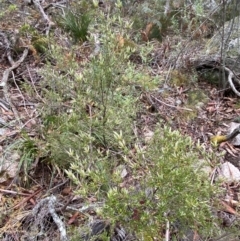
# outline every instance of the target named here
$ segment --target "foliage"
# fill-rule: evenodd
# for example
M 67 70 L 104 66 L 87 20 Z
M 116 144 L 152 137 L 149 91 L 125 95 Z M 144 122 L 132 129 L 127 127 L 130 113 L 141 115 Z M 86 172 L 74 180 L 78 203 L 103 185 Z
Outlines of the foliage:
M 129 226 L 140 236 L 150 235 L 152 237 L 157 236 L 165 225 L 167 220 L 172 224 L 178 223 L 181 227 L 182 231 L 186 228 L 192 227 L 195 230 L 207 229 L 210 218 L 210 200 L 212 193 L 210 185 L 206 180 L 203 174 L 196 173 L 193 169 L 194 162 L 199 157 L 190 138 L 184 137 L 177 131 L 173 131 L 167 127 L 163 129 L 158 127 L 152 140 L 146 150 L 137 149 L 136 160 L 132 169 L 131 173 L 138 182 L 139 187 L 121 188 L 120 182 L 118 185 L 108 191 L 106 204 L 102 213 L 107 217 L 111 217 L 113 222 L 121 221 Z
M 20 36 L 25 39 L 27 39 L 31 38 L 31 39 L 30 43 L 28 40 L 25 42 L 29 42 L 29 47 L 30 47 L 33 52 L 40 53 L 46 53 L 48 49 L 49 40 L 45 35 L 39 34 L 39 32 L 34 28 L 28 24 L 23 24 L 20 29 Z M 16 48 L 19 48 L 21 46 L 16 46 Z
M 204 175 L 195 172 L 193 166 L 198 157 L 198 152 L 194 150 L 194 146 L 190 138 L 184 137 L 177 131 L 173 131 L 167 127 L 163 128 L 158 125 L 153 139 L 144 149 L 142 145 L 137 143 L 137 137 L 133 131 L 137 118 L 139 92 L 135 89 L 135 85 L 140 85 L 145 88 L 141 80 L 141 74 L 128 59 L 133 49 L 128 47 L 120 49 L 116 47 L 118 39 L 112 32 L 115 26 L 123 29 L 125 23 L 119 18 L 113 17 L 108 17 L 105 23 L 98 26 L 101 36 L 101 47 L 99 55 L 84 65 L 84 69 L 80 73 L 75 60 L 65 62 L 60 49 L 52 45 L 51 55 L 56 60 L 55 69 L 50 65 L 43 71 L 42 93 L 47 104 L 43 106 L 42 115 L 44 122 L 44 133 L 49 150 L 51 162 L 65 168 L 65 172 L 78 188 L 77 193 L 86 196 L 94 196 L 99 200 L 103 200 L 106 204 L 99 214 L 114 223 L 119 222 L 128 226 L 130 230 L 134 230 L 137 236 L 147 238 L 156 236 L 162 232 L 167 221 L 174 225 L 180 226 L 182 231 L 188 228 L 207 232 L 209 225 L 212 190 Z M 125 188 L 124 181 L 121 175 L 125 169 L 133 180 Z M 97 20 L 104 22 L 104 18 Z M 61 68 L 60 72 L 55 70 Z
M 66 53 L 54 43 L 50 46 L 49 54 L 54 63 L 50 62 L 45 65 L 41 72 L 41 95 L 44 101 L 41 107 L 42 131 L 45 141 L 45 152 L 49 153 L 47 161 L 64 169 L 66 174 L 78 188 L 77 193 L 85 197 L 94 196 L 97 200 L 105 202 L 105 206 L 98 214 L 114 223 L 126 224 L 130 230 L 134 230 L 139 239 L 146 240 L 163 233 L 166 222 L 170 222 L 171 226 L 178 226 L 182 232 L 188 228 L 206 233 L 212 228 L 211 224 L 211 198 L 214 194 L 212 189 L 204 175 L 194 171 L 194 164 L 199 157 L 199 153 L 194 146 L 190 138 L 184 137 L 177 131 L 173 131 L 167 127 L 157 126 L 152 141 L 146 145 L 136 133 L 140 91 L 138 87 L 143 91 L 149 87 L 154 80 L 149 74 L 144 73 L 129 61 L 131 54 L 136 51 L 141 57 L 144 65 L 151 48 L 147 46 L 139 46 L 135 43 L 130 46 L 119 46 L 119 36 L 123 38 L 130 38 L 126 32 L 132 25 L 131 21 L 123 21 L 122 14 L 126 8 L 128 1 L 124 1 L 123 7 L 119 4 L 112 14 L 92 15 L 91 22 L 88 14 L 79 15 L 70 10 L 58 23 L 70 34 L 74 41 L 71 52 Z M 141 27 L 145 26 L 142 16 L 147 16 L 147 22 L 154 22 L 164 33 L 169 26 L 174 26 L 174 21 L 178 19 L 175 13 L 166 17 L 166 23 L 161 19 L 165 17 L 162 11 L 160 18 L 156 17 L 163 8 L 160 2 L 150 1 L 142 4 Z M 89 57 L 89 62 L 79 63 L 73 51 L 78 48 L 80 43 L 87 40 L 91 46 L 96 46 L 96 38 L 101 43 L 98 55 Z M 24 151 L 30 159 L 36 154 L 35 145 L 27 140 Z M 137 12 L 133 12 L 134 24 L 141 20 Z M 123 176 L 124 171 L 128 173 L 129 180 L 125 180 Z M 93 28 L 95 35 L 91 35 Z
M 2 9 L 0 12 L 0 18 L 1 18 L 7 15 L 8 14 L 13 14 L 11 13 L 17 10 L 17 6 L 14 4 L 10 4 L 7 9 L 2 10 L 4 9 Z M 4 4 L 2 3 L 0 2 L 0 4 Z
M 141 29 L 142 30 L 146 31 L 148 24 L 152 22 L 152 28 L 149 32 L 148 40 L 155 39 L 162 41 L 163 37 L 171 32 L 178 34 L 181 33 L 181 34 L 191 36 L 192 32 L 199 28 L 200 22 L 199 20 L 204 17 L 203 10 L 203 4 L 199 2 L 195 3 L 196 8 L 192 8 L 191 5 L 184 4 L 184 1 L 170 1 L 169 11 L 166 13 L 166 0 L 151 0 L 149 1 L 142 1 L 138 3 L 133 4 L 132 1 L 124 1 L 123 7 L 125 15 L 130 16 L 133 21 L 133 28 L 137 30 Z
M 87 40 L 88 30 L 89 25 L 91 21 L 90 20 L 90 15 L 89 17 L 88 13 L 80 14 L 81 15 L 71 12 L 73 11 L 69 11 L 60 19 L 59 23 L 61 27 L 65 30 L 70 33 L 71 37 L 72 37 L 74 42 L 80 41 L 84 41 L 83 42 Z
M 45 105 L 42 113 L 45 126 L 46 137 L 51 147 L 51 157 L 60 165 L 71 163 L 72 158 L 66 155 L 70 149 L 74 151 L 74 154 L 79 156 L 80 159 L 84 158 L 83 163 L 89 163 L 96 162 L 92 156 L 99 152 L 99 148 L 115 150 L 117 151 L 117 146 L 114 141 L 113 133 L 121 130 L 123 135 L 127 137 L 129 145 L 132 141 L 132 124 L 136 116 L 137 108 L 136 101 L 137 91 L 132 83 L 138 84 L 141 80 L 134 67 L 128 60 L 131 53 L 130 47 L 119 51 L 116 48 L 116 35 L 110 32 L 111 24 L 118 20 L 114 19 L 109 19 L 104 31 L 106 34 L 102 36 L 102 40 L 101 52 L 97 58 L 93 59 L 90 63 L 85 65 L 82 73 L 77 72 L 78 64 L 74 61 L 65 62 L 64 57 L 61 57 L 61 50 L 56 47 L 52 47 L 52 55 L 56 61 L 56 68 L 61 70 L 64 75 L 58 73 L 49 65 L 42 73 L 45 79 L 42 83 L 43 94 L 48 106 Z M 94 152 L 89 154 L 86 158 L 86 151 Z M 51 78 L 51 82 L 47 81 Z
M 22 169 L 22 170 L 24 174 L 24 181 L 27 181 L 28 172 L 35 159 L 37 156 L 38 151 L 38 147 L 36 145 L 35 141 L 30 139 L 31 138 L 26 137 L 26 139 L 22 141 L 21 145 L 22 147 L 22 151 L 23 155 L 21 157 L 19 164 L 19 168 Z

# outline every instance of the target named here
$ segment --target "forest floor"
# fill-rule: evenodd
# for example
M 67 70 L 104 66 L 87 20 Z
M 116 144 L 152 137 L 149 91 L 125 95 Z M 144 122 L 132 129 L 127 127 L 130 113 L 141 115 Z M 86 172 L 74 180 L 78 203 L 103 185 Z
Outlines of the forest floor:
M 0 198 L 1 202 L 0 233 L 5 235 L 3 240 L 20 240 L 13 235 L 19 236 L 20 225 L 25 232 L 22 237 L 27 236 L 27 230 L 32 220 L 25 220 L 31 210 L 50 193 L 56 195 L 64 206 L 58 207 L 61 213 L 67 217 L 69 225 L 73 223 L 81 223 L 84 217 L 78 214 L 70 216 L 66 208 L 71 201 L 80 206 L 81 202 L 74 194 L 69 181 L 61 170 L 56 169 L 54 174 L 52 167 L 43 163 L 41 159 L 36 158 L 26 174 L 22 165 L 29 156 L 19 156 L 18 147 L 25 136 L 41 139 L 40 132 L 42 121 L 39 113 L 41 94 L 39 90 L 39 83 L 42 79 L 38 71 L 46 64 L 45 56 L 35 52 L 31 45 L 24 40 L 23 47 L 28 46 L 28 52 L 24 55 L 23 48 L 13 53 L 7 45 L 11 34 L 15 37 L 21 19 L 27 20 L 18 9 L 13 11 L 11 15 L 6 15 L 0 25 L 0 72 L 1 79 L 0 86 L 0 148 L 1 158 L 4 163 L 0 169 Z M 174 130 L 179 130 L 183 135 L 190 136 L 194 142 L 204 144 L 206 149 L 225 154 L 219 159 L 219 163 L 228 162 L 239 168 L 240 149 L 229 142 L 223 143 L 216 147 L 210 142 L 210 136 L 218 134 L 228 134 L 228 124 L 236 117 L 240 115 L 240 101 L 231 91 L 223 91 L 215 85 L 209 83 L 204 79 L 199 77 L 196 81 L 189 84 L 172 85 L 171 80 L 167 81 L 156 89 L 142 92 L 139 96 L 142 104 L 138 115 L 139 133 L 146 138 L 151 138 L 155 125 L 160 121 L 161 125 L 168 125 Z M 239 187 L 238 183 L 233 182 L 229 184 L 222 183 L 228 196 L 238 203 Z M 29 6 L 28 22 L 32 24 L 35 19 L 41 26 L 41 14 L 36 8 Z M 238 216 L 237 207 L 223 200 L 224 204 L 221 211 L 227 213 L 230 221 L 231 216 Z M 36 98 L 31 97 L 22 85 L 29 85 L 35 93 Z M 213 178 L 216 173 L 216 166 L 212 165 L 209 175 Z M 158 73 L 159 62 L 156 66 L 152 66 L 152 73 Z M 164 47 L 164 43 L 158 43 L 158 49 L 153 49 L 154 53 Z M 3 172 L 3 166 L 10 166 Z M 61 239 L 53 235 L 56 241 Z M 137 63 L 139 69 L 142 63 Z M 88 59 L 89 53 L 85 53 Z M 49 223 L 44 224 L 50 227 Z M 9 53 L 13 55 L 9 58 Z

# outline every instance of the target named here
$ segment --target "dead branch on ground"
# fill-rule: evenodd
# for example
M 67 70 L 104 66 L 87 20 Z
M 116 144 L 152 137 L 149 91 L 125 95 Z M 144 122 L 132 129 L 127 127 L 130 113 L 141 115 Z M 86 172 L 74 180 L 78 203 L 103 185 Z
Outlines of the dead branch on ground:
M 240 97 L 240 93 L 236 88 L 233 82 L 233 77 L 235 76 L 233 72 L 233 71 L 226 67 L 224 67 L 224 69 L 227 73 L 228 71 L 228 82 L 231 88 L 236 95 Z
M 9 78 L 9 74 L 15 69 L 19 67 L 19 66 L 25 59 L 28 54 L 29 51 L 28 48 L 26 48 L 23 53 L 20 59 L 17 61 L 16 62 L 12 61 L 10 62 L 12 66 L 4 71 L 1 83 L 0 84 L 0 85 L 3 89 L 4 97 L 7 102 L 11 108 L 13 112 L 15 117 L 22 126 L 22 124 L 20 118 L 20 117 L 16 108 L 12 103 L 11 100 L 10 95 L 9 97 L 8 87 L 7 83 Z M 6 54 L 10 56 L 10 49 L 7 49 L 8 53 Z
M 47 14 L 45 13 L 43 8 L 40 3 L 39 0 L 33 0 L 34 5 L 36 8 L 37 9 L 38 9 L 42 16 L 45 21 L 47 22 L 48 26 L 46 31 L 46 35 L 50 35 L 49 34 L 51 27 L 55 25 L 49 18 Z

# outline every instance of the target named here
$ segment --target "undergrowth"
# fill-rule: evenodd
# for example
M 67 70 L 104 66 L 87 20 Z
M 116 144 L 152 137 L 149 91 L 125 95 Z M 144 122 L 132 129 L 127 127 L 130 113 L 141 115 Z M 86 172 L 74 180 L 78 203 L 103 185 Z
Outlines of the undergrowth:
M 89 61 L 82 63 L 77 60 L 73 50 L 77 47 L 77 41 L 72 47 L 73 51 L 67 54 L 54 43 L 50 48 L 49 53 L 54 62 L 47 63 L 40 73 L 42 77 L 41 86 L 41 95 L 44 101 L 41 107 L 42 131 L 48 156 L 46 161 L 63 169 L 72 182 L 77 186 L 76 193 L 84 197 L 92 196 L 105 204 L 102 208 L 98 210 L 98 215 L 116 224 L 120 223 L 141 240 L 152 240 L 156 237 L 162 237 L 168 222 L 183 233 L 187 228 L 207 235 L 213 231 L 214 221 L 211 215 L 211 200 L 214 196 L 214 192 L 205 175 L 194 170 L 194 164 L 199 157 L 199 151 L 194 145 L 189 137 L 184 137 L 180 133 L 160 124 L 156 126 L 154 136 L 149 143 L 145 143 L 144 138 L 138 135 L 138 115 L 141 104 L 139 98 L 142 91 L 148 91 L 149 81 L 154 87 L 155 79 L 148 73 L 144 72 L 129 60 L 132 53 L 138 53 L 142 58 L 142 66 L 148 68 L 147 61 L 151 48 L 146 45 L 123 46 L 119 42 L 119 37 L 128 38 L 132 33 L 128 35 L 129 23 L 121 18 L 122 11 L 120 6 L 115 10 L 114 15 L 99 14 L 94 17 L 83 26 L 79 22 L 78 16 L 70 15 L 65 17 L 65 30 L 71 33 L 74 40 L 87 41 L 92 46 L 96 46 L 96 38 L 89 33 L 95 28 L 101 45 L 97 55 L 89 57 Z M 80 25 L 81 32 L 76 31 Z M 148 81 L 141 81 L 144 77 Z

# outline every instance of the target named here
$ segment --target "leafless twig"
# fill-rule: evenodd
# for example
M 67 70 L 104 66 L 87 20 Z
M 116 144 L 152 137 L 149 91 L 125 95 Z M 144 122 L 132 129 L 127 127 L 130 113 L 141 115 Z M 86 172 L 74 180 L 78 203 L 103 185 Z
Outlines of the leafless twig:
M 45 103 L 43 99 L 39 94 L 37 90 L 32 77 L 31 72 L 29 69 L 28 64 L 27 67 L 28 72 L 32 85 L 33 88 L 36 94 L 36 96 L 38 96 L 43 103 Z
M 47 197 L 45 198 L 39 201 L 39 202 L 34 208 L 32 212 L 33 215 L 35 219 L 35 221 L 34 225 L 37 225 L 41 227 L 41 232 L 43 232 L 44 226 L 43 224 L 44 220 L 47 216 L 49 214 L 51 215 L 54 221 L 57 226 L 60 233 L 60 240 L 63 241 L 67 241 L 68 239 L 67 237 L 65 224 L 63 222 L 59 217 L 56 212 L 55 205 L 56 207 L 57 201 L 56 197 L 52 195 L 53 196 Z
M 49 18 L 44 11 L 44 10 L 39 1 L 40 0 L 33 0 L 33 2 L 35 6 L 40 12 L 44 20 L 48 23 L 48 27 L 46 31 L 46 34 L 49 35 L 50 28 L 55 25 Z
M 17 195 L 25 196 L 29 196 L 30 194 L 18 192 L 10 190 L 0 189 L 0 192 L 8 194 Z
M 22 93 L 22 92 L 19 87 L 15 79 L 15 76 L 13 72 L 12 73 L 14 83 L 22 98 L 22 100 L 24 104 L 24 108 L 28 116 L 30 117 L 30 116 L 25 104 L 25 99 Z
M 166 222 L 166 228 L 165 237 L 165 241 L 169 241 L 170 235 L 170 230 L 169 232 L 170 228 L 170 224 L 168 219 Z
M 48 206 L 49 212 L 51 215 L 54 221 L 58 228 L 60 233 L 60 237 L 61 241 L 66 241 L 68 240 L 66 232 L 66 228 L 65 225 L 61 219 L 60 219 L 55 210 L 55 204 L 57 200 L 55 196 L 52 196 L 48 198 Z
M 3 89 L 4 96 L 7 102 L 10 106 L 14 114 L 16 119 L 18 120 L 20 124 L 22 124 L 20 118 L 20 117 L 14 105 L 12 104 L 11 99 L 8 92 L 8 87 L 7 83 L 9 76 L 10 72 L 19 67 L 19 66 L 24 60 L 28 54 L 29 51 L 28 48 L 26 48 L 23 53 L 21 57 L 18 61 L 14 62 L 13 62 L 12 66 L 4 71 L 1 83 L 0 84 L 0 85 Z
M 151 95 L 152 98 L 159 103 L 160 103 L 166 106 L 173 108 L 175 108 L 188 111 L 194 111 L 192 109 L 181 107 L 168 104 L 162 101 Z
M 224 67 L 224 70 L 228 72 L 228 81 L 233 91 L 236 95 L 240 97 L 240 92 L 238 91 L 233 83 L 233 79 L 234 75 L 233 71 L 226 67 Z
M 6 55 L 10 64 L 12 65 L 14 64 L 14 60 L 12 58 L 10 48 L 10 42 L 7 37 L 4 33 L 0 31 L 0 36 L 2 36 L 5 49 L 6 49 Z

